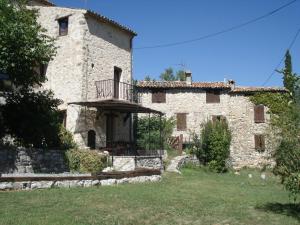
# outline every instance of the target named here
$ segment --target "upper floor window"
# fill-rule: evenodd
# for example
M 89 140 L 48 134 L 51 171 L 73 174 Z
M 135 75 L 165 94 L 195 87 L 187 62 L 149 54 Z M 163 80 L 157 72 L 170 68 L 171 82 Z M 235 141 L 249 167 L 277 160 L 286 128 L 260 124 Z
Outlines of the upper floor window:
M 45 77 L 46 75 L 47 70 L 48 66 L 47 64 L 41 64 L 39 68 L 39 72 L 40 76 L 41 76 Z
M 65 18 L 58 19 L 59 29 L 59 36 L 64 36 L 68 34 L 68 23 L 69 25 L 68 17 L 63 17 Z
M 220 103 L 220 90 L 209 90 L 207 91 L 206 92 L 206 103 Z
M 187 128 L 187 113 L 177 113 L 177 130 L 180 131 L 185 131 Z
M 152 103 L 166 103 L 166 92 L 161 90 L 157 91 L 152 91 Z
M 264 105 L 255 105 L 254 108 L 254 122 L 257 123 L 263 123 L 265 122 L 264 109 Z

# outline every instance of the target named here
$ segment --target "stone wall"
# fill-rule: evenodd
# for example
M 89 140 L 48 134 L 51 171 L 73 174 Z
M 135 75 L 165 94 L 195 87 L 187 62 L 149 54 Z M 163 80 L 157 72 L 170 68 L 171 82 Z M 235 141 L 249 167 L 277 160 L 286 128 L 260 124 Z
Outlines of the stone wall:
M 31 149 L 20 148 L 16 149 L 4 149 L 0 150 L 0 174 L 9 173 L 57 173 L 68 172 L 68 167 L 65 160 L 65 156 L 64 151 L 60 150 L 53 150 Z
M 141 176 L 118 179 L 91 180 L 84 180 L 80 179 L 76 180 L 50 181 L 37 181 L 15 182 L 0 182 L 0 191 L 7 190 L 30 190 L 39 189 L 60 188 L 64 188 L 85 187 L 102 186 L 117 185 L 129 183 L 135 183 L 154 182 L 158 182 L 162 179 L 161 175 L 154 175 L 150 176 Z
M 131 171 L 137 169 L 143 168 L 150 169 L 158 169 L 162 170 L 163 168 L 163 162 L 161 158 L 160 157 L 144 156 L 114 156 L 113 159 L 113 169 L 117 171 Z
M 166 103 L 152 103 L 152 94 L 150 90 L 145 89 L 141 91 L 142 101 L 143 105 L 163 112 L 168 117 L 173 117 L 176 119 L 176 113 L 187 113 L 187 131 L 178 131 L 175 126 L 173 133 L 174 136 L 178 136 L 183 133 L 184 138 L 188 141 L 191 133 L 194 132 L 200 133 L 201 128 L 201 124 L 208 120 L 212 119 L 212 116 L 217 115 L 225 116 L 232 132 L 232 138 L 230 162 L 233 167 L 237 168 L 246 166 L 249 167 L 261 167 L 267 164 L 268 165 L 274 163 L 270 159 L 271 146 L 268 145 L 267 136 L 266 137 L 266 152 L 260 153 L 255 150 L 254 134 L 266 134 L 268 128 L 269 114 L 265 113 L 266 123 L 254 123 L 254 104 L 250 101 L 248 96 L 241 94 L 233 94 L 228 91 L 222 91 L 220 97 L 220 103 L 206 103 L 206 91 L 201 89 L 169 89 L 166 93 Z

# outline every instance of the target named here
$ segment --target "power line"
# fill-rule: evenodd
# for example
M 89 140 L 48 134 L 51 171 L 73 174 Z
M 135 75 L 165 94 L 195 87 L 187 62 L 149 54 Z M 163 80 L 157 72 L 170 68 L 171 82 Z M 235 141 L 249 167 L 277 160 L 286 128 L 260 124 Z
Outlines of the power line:
M 195 42 L 213 37 L 229 32 L 233 31 L 248 25 L 256 22 L 272 15 L 293 4 L 299 0 L 294 0 L 285 4 L 280 7 L 273 10 L 272 11 L 265 14 L 256 18 L 250 20 L 246 22 L 230 27 L 226 29 L 221 30 L 217 32 L 212 33 L 196 38 L 193 39 L 176 42 L 164 44 L 155 45 L 151 46 L 146 46 L 134 48 L 136 50 L 148 49 L 161 48 L 169 47 L 186 44 L 190 43 Z
M 275 68 L 265 81 L 262 85 L 262 86 L 266 85 L 273 76 L 278 69 L 280 65 L 281 65 L 285 58 L 285 54 L 281 59 L 277 66 Z M 300 28 L 299 28 L 296 33 L 287 49 L 288 50 L 290 50 L 292 48 L 296 41 L 298 36 L 300 33 Z

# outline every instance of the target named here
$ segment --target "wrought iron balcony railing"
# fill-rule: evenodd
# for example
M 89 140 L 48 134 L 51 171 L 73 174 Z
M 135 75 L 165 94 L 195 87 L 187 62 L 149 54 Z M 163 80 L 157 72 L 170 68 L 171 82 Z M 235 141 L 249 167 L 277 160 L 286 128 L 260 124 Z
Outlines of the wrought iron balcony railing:
M 141 99 L 136 87 L 136 86 L 131 84 L 118 81 L 119 80 L 107 79 L 109 80 L 105 80 L 97 81 L 95 82 L 97 94 L 97 99 L 114 99 L 126 101 L 133 103 L 141 103 Z

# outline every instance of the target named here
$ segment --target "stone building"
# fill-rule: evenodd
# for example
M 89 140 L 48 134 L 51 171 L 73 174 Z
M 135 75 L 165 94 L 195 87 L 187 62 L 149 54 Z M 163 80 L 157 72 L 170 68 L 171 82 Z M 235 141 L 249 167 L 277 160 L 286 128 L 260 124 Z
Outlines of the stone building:
M 111 150 L 110 146 L 115 143 L 128 145 L 133 142 L 132 119 L 132 113 L 157 112 L 143 107 L 140 103 L 135 88 L 132 84 L 132 41 L 137 34 L 130 29 L 110 19 L 89 10 L 68 8 L 56 6 L 48 1 L 42 0 L 33 0 L 29 2 L 29 7 L 37 9 L 39 13 L 38 22 L 47 30 L 47 34 L 55 39 L 55 44 L 58 48 L 55 58 L 46 65 L 40 67 L 41 75 L 47 76 L 47 81 L 42 88 L 53 90 L 55 97 L 62 100 L 63 104 L 59 106 L 64 116 L 64 123 L 67 129 L 73 133 L 76 142 L 82 147 L 88 147 L 95 149 Z
M 201 124 L 208 120 L 219 120 L 226 119 L 232 132 L 231 154 L 230 160 L 233 167 L 241 167 L 245 166 L 254 167 L 262 166 L 271 162 L 269 159 L 271 149 L 268 143 L 266 135 L 269 117 L 267 113 L 268 109 L 261 105 L 256 106 L 249 100 L 249 96 L 258 92 L 286 92 L 281 88 L 251 87 L 240 87 L 236 86 L 234 81 L 222 82 L 192 82 L 191 72 L 186 72 L 187 81 L 142 81 L 138 84 L 142 102 L 145 106 L 162 111 L 168 117 L 173 117 L 177 122 L 176 127 L 173 132 L 174 137 L 182 134 L 184 142 L 190 142 L 190 135 L 194 132 L 200 133 L 201 128 Z

